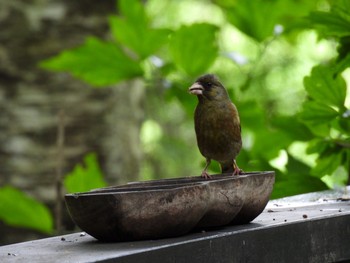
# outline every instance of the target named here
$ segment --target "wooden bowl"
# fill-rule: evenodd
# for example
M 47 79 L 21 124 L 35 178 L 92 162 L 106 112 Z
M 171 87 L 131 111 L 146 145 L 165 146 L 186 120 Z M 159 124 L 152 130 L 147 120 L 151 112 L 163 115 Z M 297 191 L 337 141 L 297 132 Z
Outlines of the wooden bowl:
M 208 203 L 208 207 L 207 211 L 203 217 L 196 226 L 198 228 L 204 228 L 222 226 L 229 224 L 235 217 L 240 211 L 243 205 L 244 200 L 244 194 L 243 196 L 245 186 L 242 181 L 240 176 L 228 176 L 216 175 L 209 179 L 209 192 L 210 198 Z
M 132 182 L 124 185 L 101 188 L 83 193 L 69 194 L 65 196 L 68 209 L 73 220 L 83 230 L 101 241 L 122 241 L 160 238 L 183 235 L 195 228 L 206 228 L 222 226 L 230 224 L 240 224 L 249 223 L 263 211 L 269 199 L 274 181 L 274 172 L 252 172 L 237 176 L 229 174 L 222 174 L 212 175 L 212 179 L 204 179 L 198 176 L 147 181 L 141 182 Z
M 250 222 L 256 218 L 263 211 L 267 204 L 269 200 L 273 187 L 275 180 L 275 172 L 271 171 L 267 171 L 265 172 L 253 172 L 240 176 L 242 179 L 245 186 L 243 194 L 244 198 L 244 202 L 241 210 L 231 222 L 230 224 L 236 225 L 239 224 L 245 224 Z
M 197 227 L 212 227 L 221 226 L 229 224 L 245 224 L 250 222 L 256 218 L 264 209 L 268 201 L 274 185 L 275 175 L 275 171 L 266 171 L 262 172 L 248 172 L 238 176 L 232 176 L 232 174 L 219 174 L 211 175 L 211 179 L 205 179 L 199 176 L 153 180 L 141 182 L 131 182 L 125 185 L 117 186 L 122 188 L 138 186 L 142 187 L 162 185 L 166 184 L 175 185 L 179 185 L 188 183 L 205 182 L 209 182 L 210 199 L 208 201 L 208 210 L 202 219 L 198 222 Z
M 185 186 L 178 186 L 174 185 L 162 186 L 152 186 L 144 188 L 136 187 L 129 187 L 125 189 L 114 189 L 111 191 L 96 191 L 74 194 L 69 194 L 65 196 L 66 203 L 70 214 L 73 220 L 80 228 L 100 241 L 126 241 L 131 240 L 154 239 L 182 235 L 190 231 L 198 222 L 206 212 L 208 206 L 207 202 L 209 198 L 209 190 L 207 182 Z
M 108 192 L 116 190 L 138 187 L 146 190 L 149 187 L 159 187 L 171 185 L 174 186 L 181 186 L 199 183 L 209 183 L 209 190 L 208 207 L 206 212 L 203 217 L 196 226 L 200 228 L 222 226 L 230 223 L 239 212 L 243 205 L 243 198 L 242 193 L 246 192 L 242 188 L 246 186 L 242 183 L 242 179 L 240 176 L 222 175 L 218 174 L 216 175 L 212 175 L 210 179 L 205 179 L 199 176 L 154 180 L 139 182 L 131 182 L 125 185 L 108 187 L 92 190 L 93 191 L 101 191 Z

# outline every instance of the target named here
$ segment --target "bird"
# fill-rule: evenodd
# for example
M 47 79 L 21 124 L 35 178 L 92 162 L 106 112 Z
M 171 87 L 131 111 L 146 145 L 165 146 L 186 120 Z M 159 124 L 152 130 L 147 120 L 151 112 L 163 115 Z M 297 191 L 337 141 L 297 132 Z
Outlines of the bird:
M 197 96 L 198 102 L 194 114 L 194 122 L 197 144 L 200 152 L 206 159 L 206 165 L 200 176 L 206 179 L 212 178 L 207 171 L 212 159 L 220 163 L 222 174 L 227 173 L 232 173 L 232 175 L 238 175 L 243 173 L 236 163 L 236 158 L 242 148 L 241 127 L 239 114 L 237 108 L 231 101 L 227 91 L 215 74 L 205 74 L 197 79 L 188 89 L 189 93 Z

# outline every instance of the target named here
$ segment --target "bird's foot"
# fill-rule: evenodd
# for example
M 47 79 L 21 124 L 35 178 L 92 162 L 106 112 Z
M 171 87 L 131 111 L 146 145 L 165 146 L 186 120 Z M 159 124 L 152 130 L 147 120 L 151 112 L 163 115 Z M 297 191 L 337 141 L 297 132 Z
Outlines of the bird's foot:
M 239 168 L 237 164 L 235 164 L 234 169 L 232 176 L 235 176 L 243 174 L 243 170 Z
M 201 178 L 207 179 L 211 179 L 212 178 L 208 173 L 207 171 L 203 171 L 201 175 Z
M 243 174 L 243 170 L 241 170 L 238 166 L 235 159 L 234 161 L 233 159 L 233 172 L 232 176 L 240 175 Z

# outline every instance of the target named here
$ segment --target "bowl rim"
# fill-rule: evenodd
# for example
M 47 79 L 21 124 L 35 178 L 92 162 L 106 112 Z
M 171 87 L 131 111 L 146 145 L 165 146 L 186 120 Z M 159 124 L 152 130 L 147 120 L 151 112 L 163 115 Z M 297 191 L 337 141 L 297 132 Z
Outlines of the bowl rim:
M 129 182 L 125 185 L 129 185 L 141 183 L 147 184 L 150 183 L 164 182 L 168 182 L 184 180 L 192 180 L 190 179 L 196 180 L 193 182 L 211 182 L 221 180 L 229 180 L 234 179 L 244 178 L 252 176 L 275 175 L 275 171 L 254 171 L 250 172 L 246 172 L 242 174 L 233 176 L 232 173 L 216 174 L 209 175 L 212 177 L 210 178 L 204 178 L 200 176 L 177 177 L 172 178 L 168 178 L 151 180 Z
M 182 184 L 178 185 L 174 184 L 150 186 L 144 187 L 132 187 L 128 188 L 128 187 L 117 189 L 110 189 L 103 191 L 104 190 L 99 191 L 98 189 L 94 189 L 94 191 L 91 190 L 86 192 L 80 192 L 65 194 L 65 197 L 73 197 L 75 198 L 87 196 L 94 196 L 113 195 L 117 195 L 124 194 L 122 195 L 131 194 L 141 194 L 159 192 L 171 192 L 181 190 L 188 188 L 196 188 L 194 187 L 206 188 L 208 184 L 209 183 L 201 182 L 193 182 L 195 183 L 187 184 Z
M 253 176 L 268 176 L 266 175 L 274 176 L 276 172 L 272 171 L 256 171 L 248 172 L 235 176 L 230 173 L 222 174 L 214 174 L 210 176 L 212 177 L 207 179 L 200 176 L 194 176 L 171 178 L 158 179 L 152 180 L 142 181 L 128 182 L 127 184 L 112 186 L 103 187 L 89 190 L 90 191 L 71 193 L 65 194 L 65 198 L 74 197 L 76 198 L 86 196 L 115 195 L 124 194 L 139 194 L 169 191 L 177 191 L 180 189 L 197 187 L 199 186 L 204 187 L 208 187 L 210 184 L 225 181 L 244 179 Z M 152 183 L 160 183 L 153 186 Z

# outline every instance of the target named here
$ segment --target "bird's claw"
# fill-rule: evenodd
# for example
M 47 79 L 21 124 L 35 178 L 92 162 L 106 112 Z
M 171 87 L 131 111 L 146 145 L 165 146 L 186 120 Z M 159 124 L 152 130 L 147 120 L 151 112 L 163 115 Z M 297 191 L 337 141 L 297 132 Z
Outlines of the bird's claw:
M 239 168 L 237 164 L 236 163 L 235 161 L 234 163 L 234 170 L 232 176 L 235 176 L 243 174 L 243 170 Z
M 233 176 L 235 176 L 243 174 L 243 170 L 242 170 L 238 168 L 239 169 L 234 169 L 234 171 L 232 175 Z
M 203 171 L 201 175 L 201 178 L 207 179 L 211 179 L 212 177 L 205 171 Z

